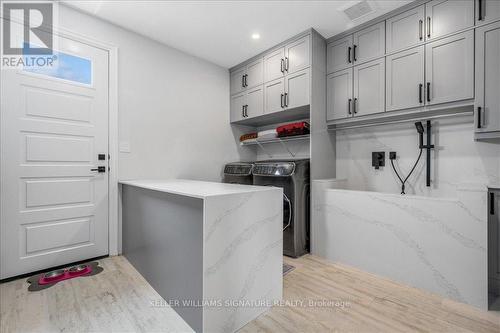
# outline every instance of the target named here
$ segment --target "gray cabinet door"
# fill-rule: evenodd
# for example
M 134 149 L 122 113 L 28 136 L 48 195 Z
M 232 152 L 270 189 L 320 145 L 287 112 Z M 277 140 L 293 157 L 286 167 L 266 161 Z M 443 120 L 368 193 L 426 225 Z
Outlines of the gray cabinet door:
M 477 24 L 489 23 L 500 19 L 500 0 L 476 0 L 476 18 Z
M 385 59 L 382 58 L 354 67 L 354 91 L 353 110 L 354 116 L 360 116 L 383 112 L 385 111 Z
M 474 25 L 474 0 L 434 0 L 426 3 L 426 40 L 430 40 L 465 29 Z
M 264 112 L 264 100 L 263 85 L 261 85 L 256 87 L 248 89 L 246 93 L 246 118 L 250 118 L 262 115 Z
M 383 56 L 385 53 L 385 21 L 379 23 L 366 28 L 353 34 L 353 56 L 354 64 L 359 64 L 366 61 L 379 57 Z
M 417 45 L 423 42 L 424 38 L 424 28 L 425 12 L 424 14 L 425 7 L 422 5 L 386 20 L 386 41 L 387 53 L 393 52 Z
M 353 66 L 352 54 L 353 40 L 353 35 L 348 36 L 343 38 L 332 42 L 327 45 L 327 73 L 332 73 Z
M 288 44 L 285 48 L 285 69 L 287 74 L 291 74 L 303 69 L 309 67 L 311 63 L 310 54 L 311 47 L 310 44 L 310 35 L 308 35 Z
M 353 75 L 353 68 L 349 68 L 327 75 L 327 121 L 352 117 L 352 113 L 353 83 L 352 79 Z
M 284 77 L 284 48 L 280 48 L 269 53 L 264 56 L 264 82 L 268 82 L 276 79 Z
M 424 104 L 424 46 L 420 46 L 391 55 L 386 57 L 386 110 L 390 111 L 421 106 Z
M 246 66 L 246 88 L 252 88 L 256 86 L 261 85 L 263 82 L 263 59 L 261 58 L 259 59 L 254 61 L 250 63 Z
M 230 107 L 230 120 L 231 122 L 235 122 L 244 119 L 244 106 L 246 103 L 246 96 L 245 92 L 240 92 L 242 93 L 236 94 L 231 96 Z
M 230 91 L 231 95 L 239 93 L 245 89 L 243 82 L 244 78 L 243 77 L 245 73 L 245 67 L 241 67 L 241 68 L 235 70 L 230 73 Z
M 474 97 L 474 33 L 471 29 L 470 31 L 435 41 L 426 45 L 426 69 L 425 73 L 426 79 L 426 103 L 431 105 L 436 104 L 470 99 Z
M 475 123 L 476 131 L 481 132 L 500 131 L 500 22 L 496 22 L 476 29 L 476 82 L 475 88 L 476 90 L 476 116 Z
M 267 114 L 277 112 L 284 110 L 284 102 L 285 82 L 284 77 L 276 80 L 268 82 L 264 84 L 264 113 Z
M 285 101 L 284 99 L 285 108 L 289 109 L 307 105 L 311 104 L 310 103 L 310 72 L 309 69 L 307 69 L 285 76 Z

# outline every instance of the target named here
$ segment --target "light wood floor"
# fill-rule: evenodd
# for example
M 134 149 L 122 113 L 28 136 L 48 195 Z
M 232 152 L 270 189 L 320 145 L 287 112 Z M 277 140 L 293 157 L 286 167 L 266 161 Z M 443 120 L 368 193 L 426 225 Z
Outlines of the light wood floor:
M 285 258 L 285 261 L 297 268 L 284 278 L 284 301 L 295 302 L 300 306 L 287 306 L 275 307 L 244 327 L 240 332 L 448 332 L 500 332 L 500 313 L 483 311 L 454 302 L 347 267 L 331 264 L 317 257 L 309 255 L 298 259 Z M 70 280 L 39 292 L 27 292 L 26 278 L 0 284 L 0 332 L 164 332 L 189 332 L 188 328 L 169 307 L 152 307 L 150 302 L 161 298 L 122 256 L 99 260 L 105 271 L 95 276 Z

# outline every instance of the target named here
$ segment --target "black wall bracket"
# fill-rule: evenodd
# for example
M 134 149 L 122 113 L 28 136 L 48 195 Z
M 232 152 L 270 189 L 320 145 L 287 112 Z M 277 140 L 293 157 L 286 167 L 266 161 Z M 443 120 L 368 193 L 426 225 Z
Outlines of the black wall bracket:
M 372 152 L 372 166 L 376 169 L 378 170 L 380 167 L 384 167 L 385 165 L 385 152 Z

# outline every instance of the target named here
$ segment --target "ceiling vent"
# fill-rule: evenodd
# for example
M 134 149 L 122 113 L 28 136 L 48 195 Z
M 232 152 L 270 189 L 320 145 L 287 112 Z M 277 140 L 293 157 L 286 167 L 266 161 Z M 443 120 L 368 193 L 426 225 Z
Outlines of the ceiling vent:
M 344 12 L 350 20 L 355 20 L 361 18 L 361 17 L 374 11 L 374 10 L 369 3 L 365 0 L 345 9 Z

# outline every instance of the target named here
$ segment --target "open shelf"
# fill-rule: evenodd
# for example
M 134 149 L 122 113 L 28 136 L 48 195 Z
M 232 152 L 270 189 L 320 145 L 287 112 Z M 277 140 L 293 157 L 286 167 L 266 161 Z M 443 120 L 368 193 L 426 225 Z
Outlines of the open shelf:
M 308 133 L 307 135 L 299 135 L 287 137 L 277 138 L 274 139 L 260 140 L 259 139 L 246 142 L 242 142 L 240 143 L 242 146 L 253 145 L 267 144 L 274 143 L 288 142 L 292 141 L 307 140 L 311 137 Z

